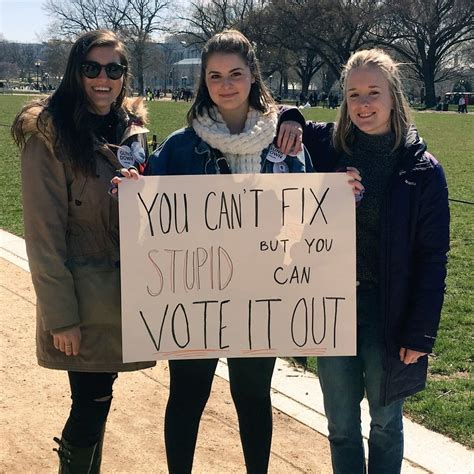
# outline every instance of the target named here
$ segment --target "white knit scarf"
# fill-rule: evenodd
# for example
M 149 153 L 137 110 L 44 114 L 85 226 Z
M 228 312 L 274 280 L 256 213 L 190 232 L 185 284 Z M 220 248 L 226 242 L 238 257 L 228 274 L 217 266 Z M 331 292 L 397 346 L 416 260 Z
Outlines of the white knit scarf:
M 233 173 L 257 173 L 260 171 L 261 153 L 273 140 L 275 135 L 278 119 L 276 111 L 264 114 L 254 109 L 249 108 L 243 132 L 238 134 L 231 134 L 221 115 L 215 106 L 210 113 L 217 121 L 212 120 L 207 113 L 193 120 L 193 127 L 198 136 L 210 146 L 221 151 L 227 160 L 230 167 Z

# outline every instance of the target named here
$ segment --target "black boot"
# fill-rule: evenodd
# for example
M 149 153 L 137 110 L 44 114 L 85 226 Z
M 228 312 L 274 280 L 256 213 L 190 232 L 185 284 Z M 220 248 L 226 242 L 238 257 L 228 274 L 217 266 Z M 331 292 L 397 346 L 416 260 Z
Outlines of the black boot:
M 102 458 L 102 450 L 104 441 L 105 427 L 105 423 L 104 426 L 101 432 L 100 437 L 96 445 L 96 449 L 95 449 L 93 458 L 90 470 L 90 474 L 100 474 L 100 469 Z
M 52 449 L 57 452 L 60 459 L 59 474 L 90 474 L 95 451 L 96 451 L 97 443 L 89 447 L 77 447 L 72 445 L 63 438 L 61 440 L 55 437 L 54 441 L 58 443 L 59 447 Z

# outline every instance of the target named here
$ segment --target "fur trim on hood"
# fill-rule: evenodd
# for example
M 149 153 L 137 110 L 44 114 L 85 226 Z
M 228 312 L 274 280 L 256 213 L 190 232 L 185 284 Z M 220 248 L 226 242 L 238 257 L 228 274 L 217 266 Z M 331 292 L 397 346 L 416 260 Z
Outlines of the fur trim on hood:
M 142 97 L 138 97 L 134 98 L 127 98 L 125 99 L 122 107 L 126 110 L 128 114 L 133 116 L 141 120 L 145 125 L 148 121 L 148 110 L 145 105 L 144 101 Z

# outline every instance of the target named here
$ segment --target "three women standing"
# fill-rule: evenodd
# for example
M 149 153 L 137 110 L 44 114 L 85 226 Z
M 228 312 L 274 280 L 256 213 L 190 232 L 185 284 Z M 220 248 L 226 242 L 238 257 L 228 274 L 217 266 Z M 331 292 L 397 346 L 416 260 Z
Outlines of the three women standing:
M 443 298 L 449 223 L 447 191 L 442 169 L 411 126 L 397 66 L 383 51 L 372 50 L 356 53 L 348 62 L 343 76 L 344 96 L 337 125 L 305 123 L 303 139 L 317 172 L 353 167 L 360 169 L 367 192 L 357 212 L 358 352 L 356 357 L 331 357 L 319 359 L 319 373 L 328 417 L 333 464 L 335 473 L 363 473 L 365 465 L 360 425 L 360 401 L 366 391 L 372 419 L 369 443 L 369 473 L 399 473 L 403 455 L 402 398 L 423 389 L 428 357 L 435 340 Z M 38 303 L 37 353 L 40 365 L 68 371 L 73 401 L 70 416 L 64 428 L 59 450 L 63 472 L 99 472 L 103 434 L 112 396 L 112 386 L 118 372 L 148 367 L 154 363 L 123 364 L 121 354 L 118 233 L 117 203 L 106 194 L 114 170 L 144 163 L 146 152 L 144 115 L 139 103 L 126 100 L 127 60 L 121 43 L 110 31 L 87 32 L 74 44 L 61 85 L 50 99 L 25 106 L 16 119 L 12 130 L 17 143 L 22 146 L 22 172 L 26 242 Z M 282 164 L 267 159 L 277 128 L 277 111 L 262 81 L 255 54 L 247 38 L 233 30 L 212 37 L 203 49 L 200 87 L 188 117 L 189 127 L 172 134 L 150 160 L 146 174 L 202 174 L 279 172 L 303 172 L 311 169 L 307 156 L 287 156 Z M 165 439 L 170 473 L 190 473 L 201 415 L 209 397 L 217 359 L 170 361 L 171 386 L 165 421 Z M 268 468 L 272 431 L 270 385 L 275 359 L 271 358 L 229 359 L 232 398 L 236 404 L 247 472 L 264 473 Z M 285 124 L 280 142 L 290 149 L 294 142 Z
M 51 97 L 26 105 L 16 118 L 12 128 L 14 139 L 22 149 L 22 187 L 26 246 L 33 281 L 37 297 L 37 356 L 40 366 L 68 371 L 73 406 L 59 442 L 60 472 L 99 473 L 105 425 L 112 399 L 112 388 L 118 372 L 135 370 L 152 366 L 154 362 L 126 364 L 122 363 L 118 208 L 117 201 L 107 194 L 111 179 L 118 168 L 143 163 L 146 156 L 146 114 L 140 100 L 127 99 L 128 62 L 123 43 L 110 31 L 100 30 L 83 34 L 72 47 L 61 84 Z

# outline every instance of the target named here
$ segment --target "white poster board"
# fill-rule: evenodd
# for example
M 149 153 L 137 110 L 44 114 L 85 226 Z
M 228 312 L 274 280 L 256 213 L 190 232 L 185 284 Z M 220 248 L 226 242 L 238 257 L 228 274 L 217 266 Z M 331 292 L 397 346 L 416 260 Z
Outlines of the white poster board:
M 352 191 L 345 173 L 324 174 L 282 174 L 171 176 L 143 177 L 137 181 L 127 180 L 120 185 L 119 197 L 120 217 L 123 353 L 124 362 L 167 359 L 269 356 L 354 355 L 356 351 L 356 333 L 355 206 Z

